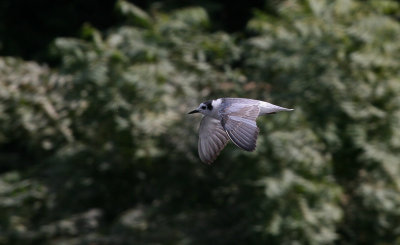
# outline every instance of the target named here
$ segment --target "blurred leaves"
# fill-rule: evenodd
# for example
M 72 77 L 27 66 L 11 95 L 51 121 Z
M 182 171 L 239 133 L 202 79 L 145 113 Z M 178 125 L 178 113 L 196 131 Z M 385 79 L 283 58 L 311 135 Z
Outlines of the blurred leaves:
M 275 17 L 258 9 L 247 25 L 248 36 L 209 31 L 210 22 L 206 10 L 196 7 L 178 9 L 166 14 L 154 8 L 149 14 L 129 2 L 117 1 L 116 10 L 127 19 L 127 24 L 101 32 L 89 25 L 82 26 L 82 39 L 58 38 L 50 49 L 63 61 L 57 69 L 13 58 L 0 57 L 0 158 L 1 162 L 0 191 L 0 244 L 254 244 L 393 244 L 400 241 L 400 167 L 400 110 L 399 51 L 400 23 L 392 18 L 398 11 L 398 3 L 391 1 L 302 1 L 286 0 L 277 5 Z M 197 158 L 197 127 L 200 118 L 185 116 L 188 111 L 202 101 L 220 97 L 248 97 L 265 100 L 296 110 L 260 118 L 258 124 L 261 130 L 257 150 L 252 153 L 242 152 L 229 143 L 212 167 L 202 165 Z
M 145 27 L 151 27 L 152 25 L 151 17 L 144 11 L 133 4 L 127 2 L 123 0 L 118 0 L 116 4 L 116 9 L 121 15 L 125 16 L 129 20 L 130 20 L 131 24 L 140 26 Z
M 386 213 L 380 212 L 381 205 L 398 206 L 399 184 L 399 146 L 396 139 L 400 129 L 399 112 L 400 101 L 398 96 L 400 80 L 398 78 L 400 45 L 397 41 L 400 30 L 400 24 L 389 16 L 377 14 L 365 4 L 355 1 L 305 1 L 309 4 L 303 5 L 296 1 L 287 1 L 281 10 L 279 18 L 264 23 L 257 19 L 249 23 L 249 28 L 259 34 L 249 40 L 247 46 L 250 53 L 247 63 L 252 72 L 247 75 L 250 79 L 274 81 L 276 93 L 292 94 L 292 101 L 296 101 L 296 109 L 301 108 L 301 117 L 313 130 L 307 132 L 321 144 L 316 155 L 326 152 L 333 165 L 332 174 L 343 189 L 346 200 L 341 205 L 345 215 L 338 231 L 348 243 L 363 242 L 379 243 L 380 239 L 376 234 L 388 237 L 399 237 L 398 230 L 394 228 L 400 217 L 395 209 Z M 397 193 L 387 199 L 379 199 L 383 202 L 368 202 L 375 194 L 377 199 L 389 195 L 384 193 Z M 369 220 L 386 220 L 382 223 L 369 224 Z M 382 190 L 368 192 L 360 191 L 371 188 Z M 294 143 L 297 138 L 293 133 L 289 135 Z M 301 155 L 297 154 L 295 159 L 302 159 Z M 304 143 L 307 137 L 300 137 Z M 280 147 L 287 150 L 291 148 Z M 390 222 L 387 215 L 391 217 Z

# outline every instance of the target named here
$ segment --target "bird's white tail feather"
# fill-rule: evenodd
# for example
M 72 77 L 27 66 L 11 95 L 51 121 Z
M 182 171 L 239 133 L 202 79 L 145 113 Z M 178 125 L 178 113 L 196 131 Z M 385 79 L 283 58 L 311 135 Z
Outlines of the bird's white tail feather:
M 278 106 L 267 102 L 262 101 L 261 100 L 259 105 L 260 107 L 260 115 L 268 114 L 277 112 L 282 111 L 291 111 L 294 109 L 290 109 Z

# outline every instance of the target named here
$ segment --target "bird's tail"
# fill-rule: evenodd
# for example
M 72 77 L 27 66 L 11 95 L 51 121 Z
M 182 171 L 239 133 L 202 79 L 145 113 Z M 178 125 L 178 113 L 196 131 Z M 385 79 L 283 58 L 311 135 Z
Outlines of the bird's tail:
M 259 105 L 260 107 L 260 115 L 269 114 L 278 112 L 283 111 L 293 111 L 293 109 L 290 109 L 282 107 L 266 102 L 262 101 Z

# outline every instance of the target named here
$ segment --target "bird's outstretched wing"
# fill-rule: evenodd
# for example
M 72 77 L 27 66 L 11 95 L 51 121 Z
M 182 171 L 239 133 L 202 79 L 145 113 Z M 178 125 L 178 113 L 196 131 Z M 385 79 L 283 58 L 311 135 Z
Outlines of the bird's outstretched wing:
M 222 118 L 221 123 L 223 127 L 227 133 L 232 142 L 242 149 L 247 151 L 251 151 L 255 150 L 256 146 L 257 137 L 258 137 L 259 130 L 256 124 L 256 120 L 259 114 L 260 110 L 258 105 L 248 105 L 244 106 L 238 107 L 233 111 L 231 106 L 229 112 L 221 110 Z
M 226 145 L 229 139 L 227 134 L 222 126 L 220 121 L 208 116 L 204 116 L 200 124 L 199 133 L 198 150 L 200 158 L 204 163 L 210 164 L 214 161 L 221 151 Z

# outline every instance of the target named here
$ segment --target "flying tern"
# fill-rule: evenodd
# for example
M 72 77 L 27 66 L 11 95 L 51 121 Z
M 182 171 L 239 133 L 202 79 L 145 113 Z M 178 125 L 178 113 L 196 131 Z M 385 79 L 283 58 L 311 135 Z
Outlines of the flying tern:
M 214 161 L 230 139 L 236 146 L 246 151 L 254 151 L 256 147 L 256 143 L 259 130 L 256 124 L 256 120 L 258 116 L 271 114 L 282 111 L 292 111 L 293 109 L 284 108 L 264 101 L 244 98 L 221 98 L 207 101 L 200 104 L 198 108 L 187 114 L 200 113 L 204 115 L 201 121 L 199 129 L 198 152 L 202 162 L 210 164 Z

